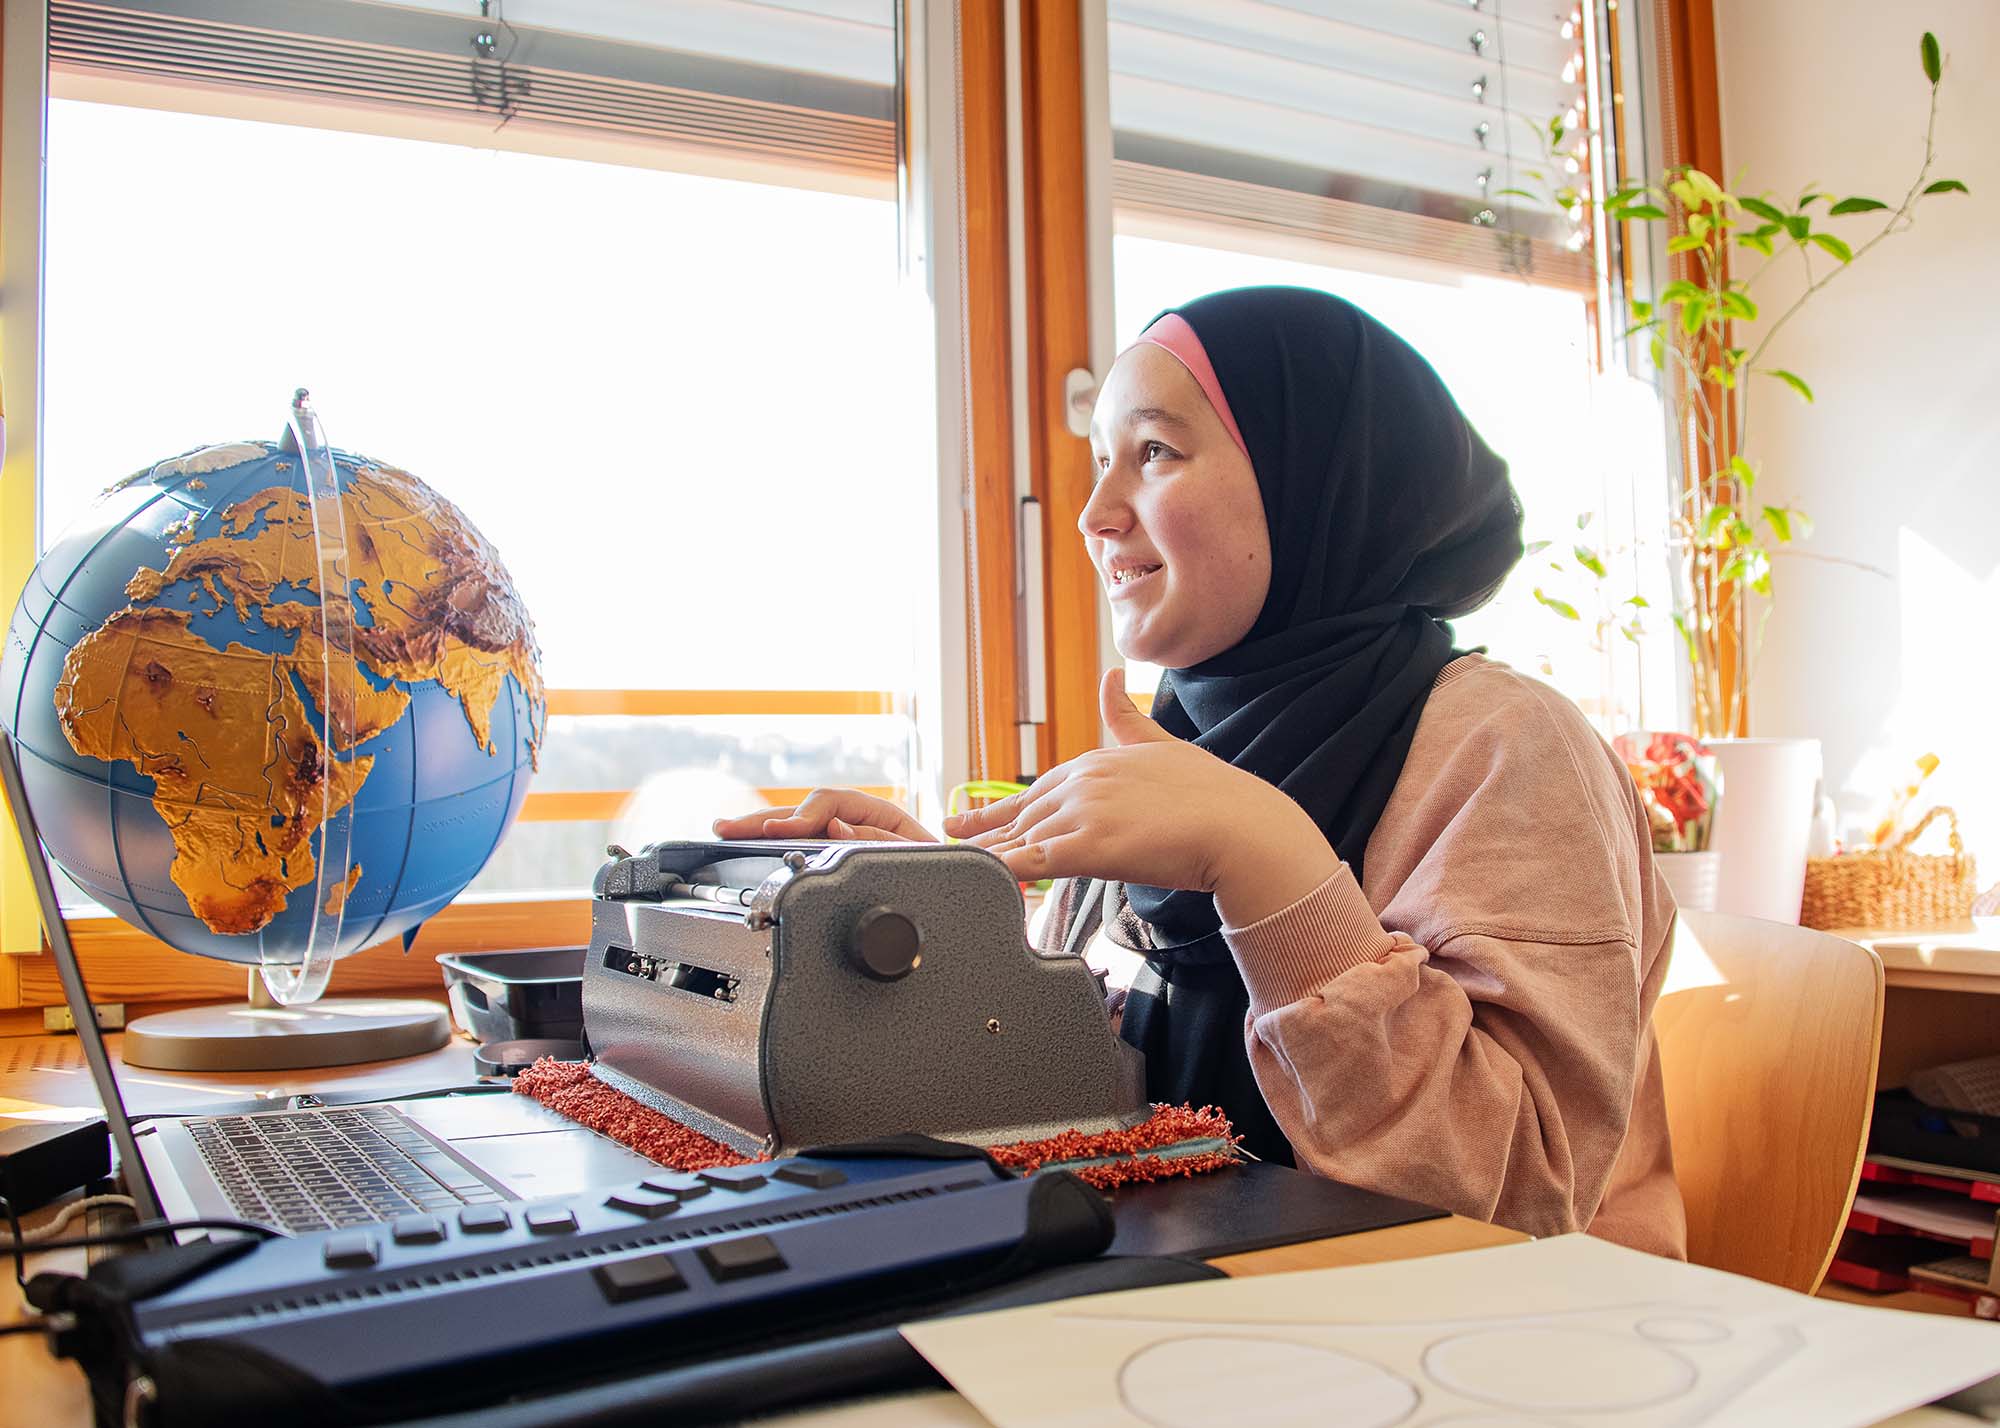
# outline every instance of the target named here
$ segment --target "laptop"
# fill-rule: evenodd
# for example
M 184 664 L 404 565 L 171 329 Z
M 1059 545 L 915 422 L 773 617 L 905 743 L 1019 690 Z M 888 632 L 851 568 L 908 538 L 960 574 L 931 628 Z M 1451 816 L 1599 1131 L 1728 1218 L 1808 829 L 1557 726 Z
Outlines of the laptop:
M 491 1217 L 493 1205 L 629 1184 L 659 1169 L 653 1162 L 503 1086 L 462 1087 L 336 1106 L 308 1096 L 236 1113 L 129 1115 L 60 909 L 11 737 L 0 729 L 0 776 L 18 828 L 64 993 L 137 1210 L 144 1219 L 240 1219 L 292 1234 L 373 1223 Z

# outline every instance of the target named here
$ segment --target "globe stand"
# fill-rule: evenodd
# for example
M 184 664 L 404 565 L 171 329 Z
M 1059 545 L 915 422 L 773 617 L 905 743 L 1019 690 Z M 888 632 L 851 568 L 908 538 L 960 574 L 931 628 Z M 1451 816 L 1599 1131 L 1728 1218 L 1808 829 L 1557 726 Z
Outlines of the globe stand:
M 335 1066 L 418 1055 L 444 1046 L 450 1039 L 449 1017 L 444 1005 L 422 999 L 338 998 L 288 1008 L 269 996 L 259 969 L 248 971 L 248 1002 L 191 1008 L 142 1016 L 128 1024 L 122 1039 L 122 1059 L 133 1067 L 180 1071 L 272 1071 Z

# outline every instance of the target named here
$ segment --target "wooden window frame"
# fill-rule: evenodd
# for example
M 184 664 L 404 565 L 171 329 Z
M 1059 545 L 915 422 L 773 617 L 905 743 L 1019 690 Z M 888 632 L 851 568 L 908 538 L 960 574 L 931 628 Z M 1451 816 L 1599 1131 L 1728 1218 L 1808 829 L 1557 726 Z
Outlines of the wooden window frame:
M 427 921 L 414 955 L 394 940 L 343 958 L 336 982 L 341 992 L 442 991 L 441 973 L 425 950 L 446 942 L 455 952 L 579 944 L 588 940 L 591 901 L 587 895 L 464 896 Z M 653 149 L 603 136 L 557 132 L 510 125 L 504 145 L 531 152 L 636 166 L 656 166 L 883 198 L 897 197 L 897 163 L 881 161 L 894 145 L 857 144 L 852 164 L 773 159 L 730 149 L 664 145 Z M 388 109 L 294 95 L 241 93 L 198 80 L 179 85 L 149 76 L 95 76 L 62 84 L 96 100 L 408 137 L 476 137 L 492 145 L 490 126 L 447 115 L 420 121 Z M 106 1003 L 166 1004 L 241 996 L 250 967 L 181 953 L 112 915 L 67 917 L 94 999 Z M 738 690 L 556 689 L 548 691 L 548 714 L 577 717 L 879 716 L 912 714 L 909 696 L 882 690 Z M 40 1009 L 64 1001 L 53 968 L 11 818 L 0 808 L 0 1036 L 41 1030 Z M 16 442 L 0 494 L 0 599 L 10 611 L 37 558 L 39 487 L 33 446 Z M 613 817 L 631 789 L 529 792 L 519 819 L 524 822 L 576 822 Z M 39 46 L 15 46 L 17 62 L 34 62 L 46 77 L 46 27 Z M 759 790 L 772 803 L 795 802 L 807 789 L 775 786 Z M 904 800 L 909 789 L 870 786 L 868 792 Z M 33 98 L 45 118 L 49 89 L 44 78 Z M 18 27 L 29 6 L 8 6 L 6 15 Z M 4 336 L 18 341 L 22 324 L 15 318 Z M 0 85 L 0 105 L 21 88 Z M 39 347 L 38 326 L 25 337 Z M 0 33 L 0 66 L 8 50 Z

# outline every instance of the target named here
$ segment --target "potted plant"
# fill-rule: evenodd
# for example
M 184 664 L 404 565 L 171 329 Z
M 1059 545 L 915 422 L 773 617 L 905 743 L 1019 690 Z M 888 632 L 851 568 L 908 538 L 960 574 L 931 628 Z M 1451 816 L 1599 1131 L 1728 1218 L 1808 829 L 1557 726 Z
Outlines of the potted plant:
M 1680 908 L 1714 911 L 1718 896 L 1719 854 L 1709 846 L 1721 789 L 1715 754 L 1692 736 L 1680 733 L 1639 733 L 1621 735 L 1612 743 L 1639 788 L 1651 830 L 1655 864 L 1662 872 Z
M 1666 539 L 1674 601 L 1670 619 L 1687 662 L 1692 733 L 1715 747 L 1729 799 L 1727 815 L 1716 821 L 1711 846 L 1723 856 L 1721 908 L 1796 922 L 1820 763 L 1817 740 L 1747 740 L 1747 700 L 1773 592 L 1773 553 L 1804 540 L 1812 528 L 1805 512 L 1761 497 L 1752 417 L 1762 393 L 1776 387 L 1809 404 L 1815 396 L 1805 376 L 1770 361 L 1772 342 L 1796 314 L 1885 240 L 1909 229 L 1925 199 L 1969 190 L 1957 179 L 1933 178 L 1938 97 L 1945 65 L 1936 37 L 1923 34 L 1919 59 L 1929 90 L 1929 111 L 1920 165 L 1899 202 L 1808 187 L 1787 201 L 1770 192 L 1735 192 L 1692 166 L 1671 170 L 1654 183 L 1627 182 L 1602 200 L 1609 218 L 1661 226 L 1676 275 L 1650 299 L 1632 301 L 1629 336 L 1646 341 L 1674 412 L 1681 480 Z M 1586 576 L 1594 591 L 1599 639 L 1615 633 L 1635 642 L 1648 633 L 1646 601 L 1636 595 L 1618 601 L 1608 587 L 1618 552 L 1576 541 L 1568 558 L 1548 556 L 1553 570 Z M 1796 267 L 1804 284 L 1788 303 L 1768 307 L 1768 273 L 1783 266 Z M 1538 587 L 1535 597 L 1560 618 L 1582 620 L 1576 604 Z M 1547 196 L 1565 212 L 1579 213 L 1589 195 L 1565 186 Z M 1553 119 L 1543 135 L 1546 153 L 1560 161 L 1568 133 Z

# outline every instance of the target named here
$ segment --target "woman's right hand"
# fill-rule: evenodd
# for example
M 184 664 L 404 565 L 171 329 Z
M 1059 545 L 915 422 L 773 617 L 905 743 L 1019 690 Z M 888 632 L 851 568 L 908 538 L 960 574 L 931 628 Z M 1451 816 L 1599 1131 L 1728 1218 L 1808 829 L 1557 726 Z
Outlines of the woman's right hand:
M 897 804 L 853 788 L 815 788 L 797 805 L 766 807 L 738 817 L 717 819 L 712 826 L 717 837 L 724 839 L 827 839 L 841 841 L 890 841 L 941 842 Z

